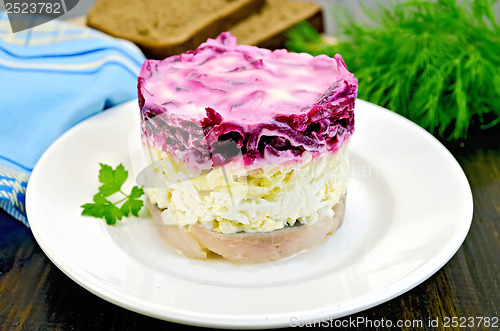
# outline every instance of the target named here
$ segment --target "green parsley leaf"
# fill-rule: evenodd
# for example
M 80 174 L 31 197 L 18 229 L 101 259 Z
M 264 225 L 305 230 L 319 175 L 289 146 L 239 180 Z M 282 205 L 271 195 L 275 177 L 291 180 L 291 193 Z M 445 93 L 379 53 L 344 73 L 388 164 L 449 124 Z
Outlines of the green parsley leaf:
M 110 203 L 101 193 L 98 193 L 94 196 L 93 201 L 97 204 L 103 204 Z
M 143 201 L 142 200 L 132 199 L 128 199 L 122 206 L 120 209 L 123 214 L 123 215 L 128 216 L 130 212 L 133 215 L 137 217 L 139 212 L 143 205 Z
M 113 169 L 110 165 L 100 164 L 99 179 L 102 185 L 99 188 L 99 192 L 93 198 L 93 203 L 87 203 L 82 205 L 82 215 L 92 217 L 105 219 L 108 225 L 115 225 L 116 221 L 128 216 L 131 214 L 138 217 L 140 211 L 144 204 L 139 198 L 144 194 L 144 190 L 138 186 L 134 186 L 128 195 L 121 190 L 122 186 L 125 182 L 128 176 L 128 170 L 127 172 L 122 164 Z M 125 197 L 116 202 L 112 202 L 106 198 L 115 194 L 119 193 Z M 121 208 L 117 205 L 123 202 Z
M 120 220 L 122 219 L 123 215 L 120 209 L 114 205 L 110 204 L 104 211 L 104 217 L 108 225 L 113 225 L 115 224 L 117 219 Z
M 105 196 L 109 196 L 120 191 L 121 187 L 127 179 L 128 175 L 128 170 L 127 172 L 121 163 L 114 171 L 109 165 L 101 164 L 101 168 L 99 172 L 99 180 L 103 185 L 98 190 Z
M 104 204 L 88 203 L 85 204 L 81 206 L 83 208 L 82 215 L 85 216 L 89 216 L 93 217 L 100 218 L 104 217 L 104 209 L 106 208 Z
M 144 191 L 143 189 L 138 187 L 139 186 L 134 186 L 130 194 L 130 198 L 137 198 L 141 197 L 144 193 Z

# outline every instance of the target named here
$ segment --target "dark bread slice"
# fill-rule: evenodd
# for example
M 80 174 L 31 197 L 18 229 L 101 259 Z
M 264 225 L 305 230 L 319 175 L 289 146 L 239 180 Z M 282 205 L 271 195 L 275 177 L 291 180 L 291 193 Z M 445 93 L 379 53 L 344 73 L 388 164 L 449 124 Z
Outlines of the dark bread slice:
M 90 11 L 87 18 L 87 25 L 110 35 L 129 40 L 137 44 L 149 58 L 164 58 L 171 55 L 178 54 L 197 47 L 209 38 L 214 38 L 219 34 L 228 30 L 231 26 L 259 10 L 264 4 L 266 0 L 136 0 L 98 0 L 95 5 Z
M 272 49 L 283 48 L 286 40 L 286 31 L 300 22 L 306 20 L 320 33 L 324 33 L 324 24 L 322 10 L 320 6 L 312 2 L 281 0 L 266 0 L 266 3 L 259 12 L 254 14 L 230 28 L 230 33 L 237 38 L 238 45 L 253 45 L 264 48 Z

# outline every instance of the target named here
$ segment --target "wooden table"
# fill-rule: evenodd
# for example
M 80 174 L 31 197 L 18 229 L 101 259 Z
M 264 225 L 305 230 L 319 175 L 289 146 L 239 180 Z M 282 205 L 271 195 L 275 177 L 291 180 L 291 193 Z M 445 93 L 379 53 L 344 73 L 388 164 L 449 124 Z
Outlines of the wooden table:
M 443 329 L 443 322 L 448 319 L 451 327 L 452 317 L 465 318 L 476 318 L 475 329 L 489 329 L 477 327 L 479 317 L 500 318 L 500 128 L 474 135 L 462 147 L 452 146 L 453 153 L 463 168 L 469 180 L 474 198 L 474 216 L 470 231 L 464 243 L 453 258 L 444 267 L 422 284 L 397 298 L 373 308 L 336 321 L 345 325 L 354 319 L 364 318 L 376 321 L 422 321 L 424 329 L 430 330 L 429 321 L 439 320 L 439 329 Z M 0 210 L 0 330 L 161 330 L 180 326 L 147 317 L 116 306 L 101 299 L 79 286 L 54 266 L 41 250 L 28 229 Z M 500 320 L 497 324 L 500 329 Z

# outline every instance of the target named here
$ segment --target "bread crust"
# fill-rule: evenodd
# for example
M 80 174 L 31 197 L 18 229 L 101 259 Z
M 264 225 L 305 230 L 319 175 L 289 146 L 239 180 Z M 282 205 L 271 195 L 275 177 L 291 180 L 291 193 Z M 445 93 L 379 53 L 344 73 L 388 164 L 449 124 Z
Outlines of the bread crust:
M 160 235 L 171 245 L 187 257 L 205 259 L 215 255 L 221 256 L 229 261 L 237 263 L 256 263 L 277 260 L 291 256 L 308 249 L 320 243 L 329 235 L 333 233 L 339 228 L 343 221 L 345 206 L 345 197 L 344 195 L 334 207 L 334 217 L 325 217 L 310 225 L 295 226 L 269 232 L 259 233 L 247 233 L 225 234 L 217 233 L 199 225 L 179 226 L 165 225 L 162 219 L 161 211 L 147 199 L 146 203 L 152 215 Z
M 232 35 L 236 37 L 239 45 L 254 45 L 263 48 L 274 49 L 283 48 L 287 39 L 286 32 L 291 28 L 303 21 L 307 21 L 320 33 L 324 33 L 324 28 L 322 8 L 317 4 L 313 2 L 286 0 L 266 0 L 264 7 L 257 13 L 238 23 L 231 27 L 230 31 Z
M 162 40 L 152 40 L 147 35 L 143 37 L 138 34 L 130 32 L 130 29 L 125 29 L 120 26 L 120 22 L 112 22 L 110 12 L 109 14 L 100 3 L 109 2 L 113 0 L 99 0 L 97 4 L 92 8 L 87 17 L 87 25 L 110 35 L 132 41 L 140 47 L 148 58 L 164 58 L 172 55 L 179 54 L 198 47 L 201 43 L 205 42 L 208 38 L 213 38 L 223 32 L 228 30 L 231 26 L 257 11 L 265 4 L 265 0 L 235 0 L 217 13 L 186 26 L 184 34 L 172 36 L 159 31 L 160 35 L 168 37 Z M 120 2 L 115 5 L 119 6 Z

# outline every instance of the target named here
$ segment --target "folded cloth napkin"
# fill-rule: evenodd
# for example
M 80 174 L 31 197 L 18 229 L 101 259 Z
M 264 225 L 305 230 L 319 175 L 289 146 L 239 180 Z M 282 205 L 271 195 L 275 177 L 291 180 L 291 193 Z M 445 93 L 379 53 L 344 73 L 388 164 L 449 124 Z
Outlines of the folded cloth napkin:
M 137 76 L 145 57 L 136 46 L 126 41 L 110 37 L 91 29 L 55 20 L 22 32 L 12 33 L 6 13 L 0 11 L 0 207 L 29 227 L 24 205 L 26 188 L 30 173 L 43 152 L 65 131 L 79 122 L 105 109 L 136 97 Z

